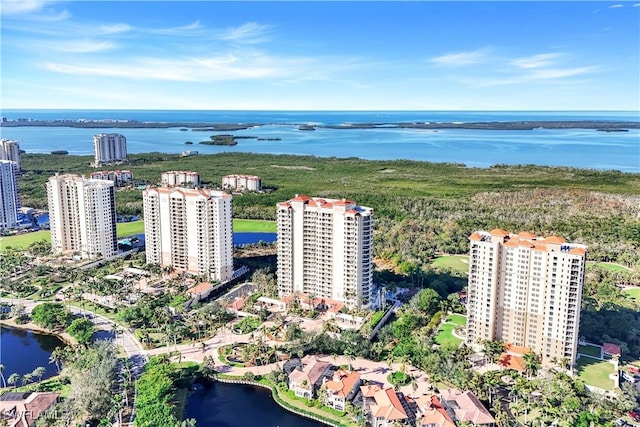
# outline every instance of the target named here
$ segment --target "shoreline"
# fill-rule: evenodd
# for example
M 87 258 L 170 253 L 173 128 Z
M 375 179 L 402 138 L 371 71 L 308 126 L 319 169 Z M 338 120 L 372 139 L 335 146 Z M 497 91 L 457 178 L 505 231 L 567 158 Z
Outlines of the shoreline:
M 124 121 L 89 121 L 67 120 L 34 120 L 30 121 L 14 121 L 0 122 L 0 128 L 31 127 L 60 127 L 98 129 L 106 128 L 125 129 L 143 129 L 190 128 L 195 131 L 236 131 L 270 125 L 287 125 L 304 127 L 303 132 L 318 129 L 330 129 L 334 130 L 347 129 L 429 129 L 433 130 L 444 129 L 489 130 L 524 130 L 547 129 L 587 129 L 608 132 L 625 132 L 631 129 L 640 129 L 640 122 L 633 121 L 583 120 L 548 120 L 456 122 L 359 122 L 336 124 L 311 124 L 254 123 L 171 122 L 144 122 L 132 120 Z
M 18 324 L 12 319 L 0 319 L 0 327 L 3 327 L 17 329 L 26 330 L 41 334 L 49 335 L 53 335 L 57 337 L 67 345 L 71 346 L 79 344 L 72 336 L 65 332 L 56 332 L 42 327 L 32 322 L 28 322 L 24 324 Z

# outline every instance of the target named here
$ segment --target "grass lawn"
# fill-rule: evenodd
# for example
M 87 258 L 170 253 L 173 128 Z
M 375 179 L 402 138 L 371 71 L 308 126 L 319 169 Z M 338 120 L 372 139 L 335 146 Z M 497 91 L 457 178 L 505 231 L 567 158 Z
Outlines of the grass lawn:
M 443 346 L 449 347 L 458 346 L 462 343 L 462 340 L 452 335 L 452 330 L 458 326 L 450 323 L 445 323 L 440 326 L 438 334 L 435 337 L 435 341 L 438 345 Z
M 277 225 L 275 221 L 252 220 L 240 219 L 233 219 L 233 232 L 266 232 L 273 233 L 277 232 Z
M 21 234 L 13 236 L 0 237 L 0 251 L 4 251 L 9 247 L 20 250 L 27 248 L 31 244 L 38 241 L 43 240 L 50 242 L 50 233 L 47 229 L 35 232 Z
M 577 361 L 578 377 L 587 384 L 607 390 L 613 389 L 615 383 L 608 376 L 614 372 L 613 365 L 608 361 L 601 361 L 588 357 L 582 357 Z
M 44 240 L 50 243 L 50 234 L 49 230 L 42 230 L 36 232 L 21 234 L 13 236 L 0 237 L 0 251 L 4 251 L 9 247 L 19 250 L 25 249 L 31 244 L 37 241 Z M 233 224 L 234 232 L 276 232 L 276 222 L 272 221 L 234 219 Z M 144 233 L 144 222 L 143 220 L 117 224 L 117 237 L 124 237 Z
M 452 314 L 447 317 L 446 322 L 453 323 L 458 326 L 462 326 L 466 325 L 466 316 L 459 314 Z
M 579 345 L 578 348 L 578 353 L 599 358 L 601 357 L 601 347 L 592 345 Z
M 633 288 L 631 289 L 625 289 L 624 292 L 628 294 L 631 298 L 633 298 L 637 300 L 640 300 L 640 288 Z
M 123 237 L 130 236 L 136 234 L 144 234 L 144 223 L 141 219 L 140 221 L 136 221 L 123 223 L 118 223 L 116 227 L 117 227 L 117 237 Z
M 445 256 L 440 256 L 434 259 L 431 263 L 436 267 L 445 267 L 463 273 L 468 273 L 469 268 L 468 261 L 468 256 L 460 255 L 462 256 L 452 255 Z
M 599 262 L 595 263 L 596 266 L 601 267 L 614 272 L 625 272 L 632 271 L 632 269 L 625 267 L 625 266 L 613 263 Z

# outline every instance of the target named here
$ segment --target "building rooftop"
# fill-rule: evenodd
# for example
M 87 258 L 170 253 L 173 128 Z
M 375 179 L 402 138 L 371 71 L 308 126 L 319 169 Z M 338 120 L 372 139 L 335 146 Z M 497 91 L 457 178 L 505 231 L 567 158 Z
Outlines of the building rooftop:
M 586 253 L 586 246 L 574 243 L 567 243 L 564 238 L 557 236 L 542 237 L 529 232 L 521 232 L 517 234 L 511 234 L 501 229 L 495 229 L 489 232 L 483 231 L 476 231 L 469 236 L 469 241 L 480 241 L 485 242 L 492 241 L 492 238 L 502 239 L 501 241 L 505 247 L 519 247 L 548 252 L 554 252 L 558 250 L 575 255 L 584 256 Z

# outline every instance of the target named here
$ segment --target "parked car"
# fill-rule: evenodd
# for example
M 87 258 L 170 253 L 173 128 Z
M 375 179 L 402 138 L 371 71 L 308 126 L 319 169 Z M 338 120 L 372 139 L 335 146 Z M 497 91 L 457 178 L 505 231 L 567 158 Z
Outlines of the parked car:
M 628 413 L 628 416 L 635 421 L 640 421 L 640 412 L 634 411 Z

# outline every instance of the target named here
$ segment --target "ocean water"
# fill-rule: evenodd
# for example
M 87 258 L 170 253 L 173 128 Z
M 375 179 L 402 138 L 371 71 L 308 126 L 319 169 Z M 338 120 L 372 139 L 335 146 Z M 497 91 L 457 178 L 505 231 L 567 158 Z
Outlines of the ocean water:
M 343 111 L 298 112 L 294 111 L 203 111 L 81 110 L 3 110 L 0 115 L 9 119 L 28 118 L 41 120 L 74 119 L 102 120 L 106 119 L 163 122 L 241 123 L 258 125 L 245 130 L 220 132 L 182 131 L 178 128 L 154 129 L 124 129 L 110 128 L 88 129 L 60 127 L 34 127 L 0 128 L 2 138 L 16 139 L 25 152 L 49 153 L 53 150 L 65 150 L 74 155 L 92 155 L 92 135 L 102 132 L 115 132 L 125 134 L 129 153 L 161 152 L 179 153 L 185 150 L 195 150 L 202 154 L 229 152 L 311 155 L 322 157 L 356 157 L 373 160 L 407 159 L 434 162 L 447 162 L 464 164 L 470 167 L 487 167 L 497 164 L 531 164 L 640 172 L 640 129 L 609 133 L 583 129 L 537 129 L 525 131 L 446 129 L 436 130 L 387 128 L 365 129 L 332 129 L 318 128 L 314 131 L 298 131 L 298 124 L 313 124 L 427 122 L 469 122 L 543 120 L 577 120 L 640 121 L 639 113 L 630 111 L 610 112 L 539 112 L 533 111 L 487 112 L 462 111 L 458 112 L 376 111 L 347 112 Z M 256 137 L 252 139 L 239 139 L 235 147 L 198 145 L 215 133 L 230 133 L 234 135 Z M 189 140 L 194 145 L 184 145 Z

